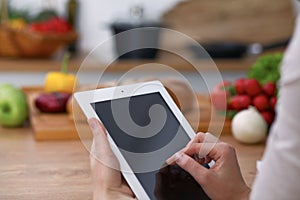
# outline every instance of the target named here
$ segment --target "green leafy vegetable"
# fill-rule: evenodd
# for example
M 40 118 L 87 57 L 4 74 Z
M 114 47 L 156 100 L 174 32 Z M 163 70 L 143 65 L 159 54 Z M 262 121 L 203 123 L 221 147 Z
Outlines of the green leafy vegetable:
M 272 82 L 276 83 L 279 80 L 280 76 L 280 71 L 279 69 L 281 61 L 282 61 L 283 55 L 282 53 L 277 53 L 275 54 L 269 54 L 261 56 L 256 62 L 250 69 L 248 73 L 248 78 L 254 78 L 260 82 L 263 85 L 268 82 Z
M 45 9 L 47 10 L 44 10 L 39 13 L 31 19 L 31 22 L 41 22 L 49 20 L 54 17 L 58 17 L 58 15 L 55 10 L 49 9 Z

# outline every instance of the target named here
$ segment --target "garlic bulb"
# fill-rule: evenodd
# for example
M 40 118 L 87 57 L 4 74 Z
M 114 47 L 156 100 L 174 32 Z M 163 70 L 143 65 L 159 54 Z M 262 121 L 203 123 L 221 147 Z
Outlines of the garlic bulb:
M 237 140 L 241 142 L 250 144 L 252 143 L 256 143 L 260 142 L 264 140 L 267 134 L 267 129 L 268 131 L 267 125 L 265 121 L 258 111 L 253 107 L 249 107 L 248 109 L 240 111 L 240 112 L 236 114 L 232 121 L 232 131 L 233 135 Z

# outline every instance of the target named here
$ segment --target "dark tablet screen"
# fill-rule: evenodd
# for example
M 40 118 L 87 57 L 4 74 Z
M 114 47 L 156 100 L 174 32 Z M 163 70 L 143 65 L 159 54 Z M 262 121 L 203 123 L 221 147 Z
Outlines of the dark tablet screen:
M 171 167 L 165 165 L 165 160 L 186 145 L 190 139 L 189 137 L 158 91 L 157 93 L 147 94 L 124 98 L 93 103 L 91 104 L 112 138 L 150 198 L 153 200 L 169 199 L 174 197 L 166 195 L 169 193 L 175 193 L 180 191 L 180 194 L 185 195 L 186 199 L 201 199 L 202 190 L 200 186 L 186 173 L 185 180 L 191 179 L 194 184 L 201 192 L 193 194 L 194 198 L 189 198 L 184 189 L 178 190 L 174 181 L 179 173 L 180 169 Z M 174 180 L 168 185 L 164 183 Z M 181 184 L 185 181 L 180 180 Z

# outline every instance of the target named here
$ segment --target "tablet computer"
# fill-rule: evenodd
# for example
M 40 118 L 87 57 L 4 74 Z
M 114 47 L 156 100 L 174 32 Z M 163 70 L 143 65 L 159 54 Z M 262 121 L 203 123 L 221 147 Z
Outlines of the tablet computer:
M 146 200 L 176 199 L 208 199 L 200 186 L 189 174 L 184 172 L 175 166 L 167 166 L 165 163 L 166 159 L 184 147 L 194 137 L 195 133 L 160 81 L 152 81 L 141 83 L 74 93 L 75 98 L 88 119 L 93 117 L 97 118 L 102 122 L 106 129 L 110 145 L 120 164 L 121 172 L 138 199 Z

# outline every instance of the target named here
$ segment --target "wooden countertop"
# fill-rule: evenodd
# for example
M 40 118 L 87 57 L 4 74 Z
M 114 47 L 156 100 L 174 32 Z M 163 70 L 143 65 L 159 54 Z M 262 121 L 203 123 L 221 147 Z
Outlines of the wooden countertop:
M 91 178 L 89 166 L 89 154 L 80 141 L 55 141 L 35 142 L 33 133 L 30 127 L 23 127 L 25 128 L 9 129 L 0 128 L 0 155 L 1 159 L 0 163 L 0 199 L 29 199 L 33 200 L 48 199 L 92 199 L 92 195 Z M 246 180 L 247 184 L 252 185 L 256 172 L 256 161 L 261 158 L 264 148 L 264 144 L 250 146 L 241 144 L 235 141 L 231 135 L 223 135 L 220 139 L 229 143 L 236 147 L 239 160 L 243 175 Z
M 12 58 L 0 58 L 0 71 L 5 72 L 17 71 L 18 72 L 43 72 L 48 71 L 59 70 L 61 66 L 61 61 L 59 58 L 45 59 L 34 59 L 18 58 L 20 59 Z M 176 70 L 182 71 L 186 71 L 190 72 L 194 71 L 194 67 L 190 63 L 183 59 L 177 56 L 171 54 L 163 53 L 156 59 L 152 60 L 125 60 L 117 61 L 109 65 L 107 69 L 108 72 L 122 72 L 127 71 L 137 66 L 150 63 L 156 63 L 166 65 L 171 67 Z M 255 61 L 257 57 L 253 57 L 247 58 L 248 57 L 240 59 L 215 59 L 214 61 L 219 70 L 222 71 L 234 70 L 247 71 Z M 69 69 L 71 71 L 77 71 L 86 57 L 85 53 L 72 58 L 70 62 Z M 102 68 L 107 67 L 108 64 L 100 61 L 92 62 L 85 64 L 85 70 L 90 71 L 94 71 Z M 202 61 L 195 59 L 197 65 L 199 65 L 198 69 L 202 71 L 207 71 L 212 70 L 211 63 L 206 61 Z

